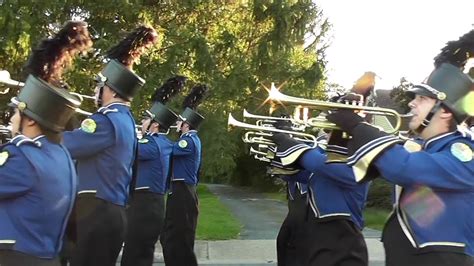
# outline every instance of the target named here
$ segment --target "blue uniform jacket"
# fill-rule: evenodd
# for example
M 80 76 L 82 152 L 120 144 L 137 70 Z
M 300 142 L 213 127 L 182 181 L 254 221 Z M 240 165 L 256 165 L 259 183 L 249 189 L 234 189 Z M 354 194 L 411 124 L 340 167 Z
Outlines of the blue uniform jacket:
M 304 175 L 305 178 L 296 179 L 303 183 L 308 183 L 310 201 L 310 205 L 317 219 L 340 219 L 338 218 L 350 219 L 361 230 L 364 226 L 364 222 L 362 212 L 368 195 L 369 183 L 358 184 L 355 180 L 351 167 L 343 163 L 326 163 L 327 157 L 323 149 L 319 147 L 307 151 L 299 158 L 298 163 L 300 167 L 314 174 L 311 175 Z
M 288 196 L 290 200 L 294 200 L 298 193 L 302 195 L 306 194 L 308 191 L 307 181 L 312 173 L 308 171 L 303 170 L 294 175 L 286 176 L 281 176 L 281 180 L 287 181 Z M 302 180 L 302 183 L 297 181 Z
M 398 203 L 395 210 L 403 231 L 411 243 L 415 248 L 425 248 L 441 250 L 455 250 L 474 256 L 474 160 L 473 156 L 474 142 L 469 138 L 465 138 L 458 132 L 452 132 L 427 140 L 423 145 L 421 151 L 410 152 L 403 146 L 399 144 L 388 147 L 374 159 L 374 165 L 385 179 L 402 187 Z M 361 152 L 357 151 L 354 158 Z
M 128 106 L 121 103 L 113 103 L 105 107 L 99 108 L 98 111 L 85 120 L 83 122 L 80 129 L 64 133 L 64 144 L 68 149 L 74 159 L 77 160 L 77 168 L 79 184 L 79 194 L 84 193 L 96 193 L 96 197 L 100 198 L 117 205 L 124 206 L 128 199 L 128 191 L 132 176 L 132 166 L 134 161 L 137 144 L 137 138 L 135 130 L 135 122 Z
M 186 133 L 182 134 L 178 141 L 173 145 L 172 162 L 172 166 L 171 181 L 183 181 L 188 184 L 193 185 L 197 185 L 199 178 L 198 176 L 200 168 L 201 160 L 201 142 L 197 134 L 197 130 L 191 130 Z
M 155 133 L 147 134 L 139 141 L 138 148 L 138 175 L 137 179 L 136 190 L 148 189 L 154 193 L 165 194 L 166 190 L 166 183 L 169 172 L 170 158 L 173 147 L 173 142 L 168 139 L 165 134 Z
M 297 198 L 297 194 L 303 195 L 307 194 L 308 190 L 307 184 L 302 183 L 290 180 L 289 182 L 288 180 L 288 196 L 290 200 L 295 200 L 293 199 Z
M 2 162 L 0 169 L 0 246 L 41 258 L 52 258 L 57 257 L 62 245 L 63 236 L 69 215 L 73 206 L 76 193 L 76 174 L 72 160 L 69 153 L 63 146 L 49 142 L 43 135 L 32 139 L 19 135 L 3 146 L 1 154 Z

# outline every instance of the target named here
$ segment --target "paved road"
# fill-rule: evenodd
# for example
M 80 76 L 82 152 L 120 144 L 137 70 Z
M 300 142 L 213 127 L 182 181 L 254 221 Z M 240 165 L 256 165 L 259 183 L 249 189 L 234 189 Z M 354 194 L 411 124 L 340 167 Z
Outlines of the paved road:
M 261 193 L 256 193 L 245 187 L 237 187 L 219 184 L 207 184 L 210 191 L 219 197 L 222 202 L 230 209 L 243 226 L 240 239 L 275 239 L 281 224 L 287 213 L 287 203 L 276 200 L 267 198 Z M 366 238 L 380 238 L 380 232 L 369 228 L 365 228 L 363 233 Z
M 276 260 L 275 239 L 280 226 L 287 212 L 287 207 L 285 202 L 265 198 L 262 194 L 253 192 L 249 189 L 234 187 L 226 185 L 213 185 L 207 185 L 211 191 L 216 194 L 225 205 L 230 209 L 243 225 L 243 229 L 239 240 L 207 241 L 197 241 L 195 247 L 195 251 L 200 265 L 225 266 L 277 266 Z M 373 230 L 368 230 L 364 232 L 369 250 L 370 261 L 369 266 L 383 266 L 383 249 L 378 239 L 380 232 Z M 161 248 L 158 244 L 155 253 L 155 261 L 154 266 L 164 266 Z
M 208 184 L 209 190 L 220 198 L 220 199 L 233 213 L 242 224 L 243 228 L 241 232 L 240 239 L 246 240 L 265 239 L 276 239 L 280 226 L 287 212 L 287 207 L 286 203 L 277 200 L 266 198 L 263 194 L 254 192 L 247 188 L 228 186 L 230 185 Z M 369 250 L 370 260 L 370 266 L 380 266 L 384 265 L 383 258 L 383 249 L 378 240 L 380 237 L 380 231 L 367 228 L 363 231 Z
M 207 184 L 209 190 L 220 198 L 220 199 L 233 213 L 238 220 L 242 223 L 243 227 L 241 232 L 240 239 L 252 240 L 257 239 L 276 239 L 279 229 L 287 213 L 287 204 L 280 201 L 266 198 L 263 194 L 253 192 L 249 189 L 226 185 L 212 184 Z

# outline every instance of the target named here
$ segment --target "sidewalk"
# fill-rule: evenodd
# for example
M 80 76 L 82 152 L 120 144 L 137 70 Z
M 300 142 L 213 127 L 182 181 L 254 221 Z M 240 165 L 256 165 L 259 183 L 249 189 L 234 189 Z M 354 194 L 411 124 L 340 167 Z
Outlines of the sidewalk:
M 199 265 L 238 266 L 236 265 L 249 266 L 277 265 L 276 250 L 276 237 L 282 222 L 288 211 L 287 203 L 273 199 L 267 198 L 263 194 L 247 189 L 240 187 L 234 187 L 227 185 L 207 184 L 210 191 L 219 197 L 222 203 L 227 206 L 241 223 L 243 226 L 239 239 L 235 240 L 209 241 L 196 241 L 195 250 Z M 382 244 L 379 240 L 382 232 L 367 228 L 362 231 L 368 247 L 369 259 L 369 266 L 384 266 L 384 252 Z M 164 265 L 161 246 L 157 243 L 155 255 L 155 261 L 154 265 Z
M 225 240 L 221 241 L 196 241 L 195 252 L 198 258 L 199 265 L 218 265 L 222 266 L 251 265 L 255 266 L 266 265 L 277 265 L 276 260 L 276 245 L 275 240 Z M 367 237 L 366 241 L 369 251 L 369 255 L 370 261 L 369 266 L 384 266 L 384 253 L 382 243 L 376 238 L 371 238 Z M 164 265 L 163 260 L 163 256 L 161 251 L 161 247 L 158 243 L 156 248 L 154 265 Z

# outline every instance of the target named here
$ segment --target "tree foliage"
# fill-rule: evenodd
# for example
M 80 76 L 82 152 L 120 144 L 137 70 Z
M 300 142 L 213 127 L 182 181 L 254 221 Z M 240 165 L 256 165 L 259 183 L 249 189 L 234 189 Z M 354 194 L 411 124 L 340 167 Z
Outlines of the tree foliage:
M 413 85 L 412 83 L 406 80 L 403 76 L 400 80 L 400 84 L 395 87 L 394 86 L 391 92 L 390 91 L 390 96 L 393 100 L 398 106 L 397 111 L 404 114 L 409 112 L 411 110 L 408 106 L 408 104 L 411 100 L 411 98 L 407 95 L 406 91 L 412 87 Z
M 236 169 L 247 149 L 240 139 L 240 131 L 227 131 L 227 117 L 229 113 L 240 113 L 245 108 L 253 112 L 266 112 L 266 106 L 260 106 L 267 96 L 263 86 L 269 87 L 271 82 L 283 84 L 285 93 L 312 98 L 324 98 L 323 86 L 325 79 L 325 37 L 330 26 L 319 8 L 310 0 L 203 1 L 199 0 L 171 1 L 129 1 L 125 0 L 105 1 L 80 0 L 46 1 L 3 0 L 0 4 L 0 29 L 3 34 L 0 38 L 0 69 L 8 69 L 14 78 L 22 80 L 22 68 L 32 48 L 43 38 L 50 35 L 66 21 L 72 19 L 82 19 L 88 22 L 95 39 L 94 50 L 87 56 L 76 60 L 75 68 L 66 74 L 66 81 L 73 91 L 91 95 L 93 90 L 92 77 L 103 67 L 103 53 L 117 42 L 129 31 L 141 24 L 149 24 L 156 28 L 160 36 L 160 44 L 141 60 L 134 70 L 148 81 L 132 103 L 133 113 L 138 114 L 150 106 L 150 98 L 155 88 L 172 75 L 179 74 L 190 78 L 186 87 L 190 88 L 196 83 L 206 83 L 212 89 L 209 97 L 198 109 L 207 119 L 200 130 L 203 143 L 203 156 L 202 179 L 214 181 L 229 181 L 237 175 Z M 181 113 L 181 96 L 168 104 L 177 111 Z M 16 91 L 0 97 L 3 105 Z M 252 167 L 260 167 L 257 162 Z

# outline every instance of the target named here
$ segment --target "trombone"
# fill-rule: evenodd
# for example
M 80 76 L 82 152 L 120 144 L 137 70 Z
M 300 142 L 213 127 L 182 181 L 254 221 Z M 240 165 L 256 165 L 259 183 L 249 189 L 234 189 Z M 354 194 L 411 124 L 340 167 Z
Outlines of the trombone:
M 282 93 L 272 84 L 269 94 L 269 99 L 283 103 L 295 104 L 306 107 L 323 111 L 328 111 L 342 109 L 348 109 L 356 111 L 362 111 L 363 113 L 375 116 L 382 116 L 385 121 L 380 123 L 389 123 L 390 125 L 385 131 L 391 134 L 398 132 L 401 125 L 401 117 L 399 113 L 392 109 L 376 107 L 353 105 L 321 101 L 289 96 Z M 324 116 L 320 117 L 318 117 L 309 119 L 307 123 L 311 126 L 328 129 L 341 129 L 336 125 L 328 121 Z M 391 125 L 387 118 L 391 117 L 395 118 L 395 126 Z
M 264 136 L 271 137 L 275 133 L 282 133 L 291 135 L 295 139 L 309 143 L 310 143 L 312 148 L 316 148 L 318 144 L 315 136 L 311 134 L 287 130 L 283 130 L 272 127 L 266 126 L 260 126 L 241 122 L 237 120 L 229 113 L 228 122 L 228 128 L 237 127 L 243 128 L 249 131 L 249 135 L 244 135 L 243 141 L 247 143 L 256 144 L 261 144 L 273 146 L 276 146 L 274 142 L 270 139 L 264 137 Z M 262 138 L 256 137 L 245 139 L 245 137 L 249 137 L 250 134 L 254 134 L 261 135 Z

